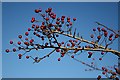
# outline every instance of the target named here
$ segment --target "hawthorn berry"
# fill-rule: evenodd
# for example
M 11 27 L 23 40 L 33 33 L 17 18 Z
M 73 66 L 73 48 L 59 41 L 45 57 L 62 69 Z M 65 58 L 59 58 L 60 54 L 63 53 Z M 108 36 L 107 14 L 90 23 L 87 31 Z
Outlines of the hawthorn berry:
M 56 24 L 60 24 L 61 23 L 57 21 Z
M 105 73 L 107 72 L 102 72 L 103 75 L 107 74 Z
M 22 42 L 18 41 L 18 45 L 22 44 L 20 43 Z
M 18 54 L 19 59 L 21 59 L 22 55 L 23 54 Z
M 99 58 L 99 60 L 102 60 L 102 58 Z
M 22 35 L 17 36 L 21 39 L 22 37 Z
M 115 38 L 118 38 L 120 36 L 117 34 L 116 33 Z
M 70 46 L 69 42 L 67 45 L 68 46 Z
M 56 29 L 59 31 L 61 31 L 61 28 Z
M 30 44 L 28 42 L 24 42 L 24 44 L 28 46 Z
M 48 8 L 48 12 L 51 12 L 52 10 L 52 8 Z
M 61 18 L 57 18 L 57 21 L 61 20 L 59 19 Z
M 108 33 L 109 32 L 104 32 L 104 36 L 107 37 Z
M 59 48 L 61 45 L 61 43 L 58 43 Z
M 73 21 L 76 21 L 76 18 L 73 18 Z
M 28 38 L 25 38 L 25 40 L 28 40 Z
M 29 56 L 26 56 L 27 59 L 29 59 Z
M 29 31 L 32 29 L 28 28 L 28 32 Z
M 109 38 L 109 41 L 112 41 L 112 38 Z
M 72 22 L 68 23 L 71 25 L 69 26 L 72 26 Z
M 74 55 L 72 55 L 71 58 L 74 58 Z
M 100 30 L 105 31 L 105 29 L 103 28 Z
M 109 37 L 110 38 L 114 35 L 111 33 Z
M 9 52 L 11 51 L 8 49 L 6 49 L 7 54 Z
M 102 67 L 102 70 L 105 70 L 105 67 Z
M 27 32 L 25 32 L 25 35 L 28 36 L 30 34 Z
M 101 55 L 104 55 L 104 52 L 101 52 Z
M 17 51 L 16 50 L 16 48 L 13 48 L 13 52 Z
M 47 21 L 50 19 L 47 17 L 46 20 Z
M 42 12 L 38 9 L 35 9 L 35 13 L 37 13 Z
M 32 23 L 35 22 L 35 18 L 33 16 L 31 20 Z
M 56 52 L 60 52 L 60 49 L 56 49 Z
M 62 16 L 62 18 L 65 18 L 65 16 Z
M 11 39 L 10 44 L 13 44 L 13 41 Z
M 100 80 L 102 78 L 100 77 L 102 76 L 98 75 L 97 79 Z
M 60 43 L 63 44 L 64 44 L 64 42 Z
M 45 10 L 46 13 L 48 13 L 48 10 Z
M 96 31 L 95 27 L 93 30 L 94 31 Z
M 94 36 L 92 33 L 90 37 L 93 38 Z
M 97 28 L 100 33 L 100 27 L 97 27 Z
M 62 59 L 58 58 L 58 62 L 59 61 Z
M 99 39 L 97 40 L 101 39 L 101 36 L 96 37 Z

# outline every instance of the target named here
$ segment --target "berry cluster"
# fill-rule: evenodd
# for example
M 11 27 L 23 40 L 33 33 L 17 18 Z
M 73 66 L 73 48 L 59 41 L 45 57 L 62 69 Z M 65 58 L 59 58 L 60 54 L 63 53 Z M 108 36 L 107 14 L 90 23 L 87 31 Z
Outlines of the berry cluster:
M 114 51 L 114 53 L 120 53 L 114 50 L 110 50 L 112 49 L 107 47 L 114 42 L 113 41 L 119 37 L 120 35 L 114 32 L 113 32 L 104 26 L 97 22 L 97 24 L 101 26 L 93 29 L 94 34 L 89 35 L 92 39 L 92 41 L 88 41 L 82 38 L 82 36 L 79 36 L 79 32 L 76 37 L 76 27 L 73 33 L 72 34 L 73 24 L 76 20 L 76 18 L 72 18 L 64 16 L 58 17 L 57 16 L 53 11 L 52 8 L 49 8 L 44 11 L 46 12 L 43 12 L 41 8 L 39 9 L 35 9 L 34 12 L 40 15 L 43 20 L 41 21 L 35 19 L 37 18 L 33 17 L 32 16 L 31 22 L 32 24 L 30 28 L 28 28 L 26 32 L 22 35 L 18 35 L 19 40 L 20 39 L 16 44 L 14 41 L 10 40 L 10 44 L 15 46 L 17 48 L 13 48 L 12 50 L 7 49 L 5 50 L 7 53 L 12 52 L 16 52 L 22 50 L 24 51 L 24 53 L 20 53 L 18 54 L 18 58 L 20 59 L 24 56 L 28 59 L 30 58 L 34 60 L 34 63 L 38 63 L 39 62 L 43 59 L 50 56 L 53 52 L 60 53 L 60 57 L 58 59 L 59 62 L 65 55 L 70 55 L 71 58 L 82 63 L 83 64 L 97 70 L 103 71 L 102 74 L 105 75 L 108 73 L 112 74 L 112 76 L 115 75 L 115 78 L 118 73 L 112 72 L 109 70 L 105 68 L 99 69 L 92 66 L 96 65 L 92 61 L 91 64 L 88 64 L 82 61 L 77 60 L 75 57 L 77 55 L 83 51 L 88 51 L 88 58 L 91 58 L 95 51 L 99 51 L 101 53 L 102 57 L 99 58 L 99 60 L 103 60 L 102 59 L 105 54 L 105 53 Z M 36 58 L 26 54 L 32 50 L 38 50 L 45 49 L 47 48 L 51 48 L 53 49 L 51 52 L 44 56 L 39 58 L 40 57 L 34 57 Z M 63 35 L 72 38 L 65 41 L 59 41 L 58 39 L 60 35 Z M 85 46 L 81 45 L 81 43 L 88 43 Z M 36 42 L 38 41 L 35 39 L 36 38 L 38 38 L 40 42 Z M 40 25 L 34 23 L 39 22 L 40 22 Z M 99 79 L 101 78 L 100 74 L 97 79 Z M 32 34 L 35 38 L 33 38 L 31 36 Z M 113 33 L 109 34 L 109 32 L 110 31 Z M 26 37 L 24 39 L 23 35 L 24 36 Z M 95 60 L 94 57 L 93 60 Z M 119 70 L 117 69 L 116 69 L 117 71 Z M 105 43 L 104 45 L 103 44 L 104 43 Z

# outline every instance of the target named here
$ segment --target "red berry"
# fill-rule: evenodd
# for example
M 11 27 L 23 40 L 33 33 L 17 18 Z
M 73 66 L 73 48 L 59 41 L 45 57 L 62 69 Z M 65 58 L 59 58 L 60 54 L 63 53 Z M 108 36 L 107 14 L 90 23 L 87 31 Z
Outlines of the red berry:
M 62 59 L 58 58 L 58 62 L 59 61 Z
M 98 75 L 97 79 L 100 80 L 102 78 L 100 77 L 102 76 Z
M 29 56 L 26 56 L 27 59 L 29 59 Z
M 28 40 L 28 38 L 25 38 L 25 40 Z
M 47 17 L 46 20 L 47 21 L 50 19 Z
M 45 25 L 45 22 L 42 22 L 42 25 Z
M 107 37 L 108 33 L 109 32 L 104 32 L 104 36 Z
M 114 34 L 110 34 L 109 38 L 111 38 L 113 35 Z
M 64 57 L 65 53 L 63 51 L 61 54 L 61 57 Z
M 56 49 L 56 52 L 60 52 L 60 49 Z
M 99 39 L 101 39 L 101 36 L 96 37 Z
M 101 55 L 104 55 L 104 52 L 101 52 Z
M 22 54 L 18 54 L 19 58 L 20 60 L 22 56 Z
M 30 44 L 28 42 L 24 42 L 24 44 L 28 46 Z
M 40 26 L 36 25 L 36 29 L 40 28 L 38 27 Z
M 22 37 L 22 35 L 17 36 L 21 39 Z
M 109 38 L 109 41 L 112 41 L 112 38 Z
M 72 42 L 72 40 L 69 40 L 69 42 Z
M 33 23 L 35 20 L 35 18 L 33 16 L 31 22 Z
M 92 52 L 88 52 L 89 56 L 90 55 L 94 54 Z
M 74 42 L 71 43 L 72 45 L 73 48 L 75 45 L 75 43 Z
M 71 20 L 67 20 L 68 24 L 70 21 Z
M 64 44 L 64 42 L 61 43 Z
M 68 23 L 71 25 L 69 26 L 72 26 L 72 22 Z
M 28 36 L 30 34 L 27 32 L 25 32 L 25 35 Z
M 29 31 L 32 29 L 28 28 L 28 32 Z
M 48 13 L 48 10 L 45 10 L 46 13 Z
M 39 13 L 40 11 L 41 10 L 35 9 L 35 13 Z
M 57 21 L 61 20 L 59 19 L 61 18 L 57 18 Z
M 34 40 L 32 39 L 31 38 L 30 43 L 33 43 Z
M 107 72 L 102 72 L 103 75 L 107 74 L 105 73 Z
M 13 41 L 11 39 L 10 44 L 13 44 Z
M 52 19 L 54 19 L 56 18 L 56 15 L 53 15 L 52 17 L 51 15 Z
M 105 67 L 102 67 L 102 70 L 105 70 Z
M 71 58 L 74 58 L 74 55 L 72 55 Z
M 21 55 L 23 54 L 18 54 L 19 57 L 23 56 Z
M 97 28 L 100 33 L 100 27 Z
M 57 21 L 56 24 L 60 24 L 61 23 Z
M 19 41 L 18 44 L 19 45 L 22 43 Z
M 73 21 L 76 21 L 76 18 L 73 18 Z
M 70 20 L 70 17 L 67 17 L 67 20 Z
M 99 58 L 99 60 L 102 60 L 102 58 Z
M 6 49 L 7 54 L 9 52 L 11 51 L 8 49 Z
M 61 28 L 56 29 L 59 31 L 61 31 Z
M 67 45 L 68 46 L 70 46 L 69 42 Z
M 65 18 L 65 16 L 62 16 L 62 18 Z
M 16 50 L 16 48 L 13 48 L 13 52 L 17 51 Z
M 36 26 L 33 24 L 32 27 L 33 28 Z
M 105 29 L 103 28 L 100 30 L 105 31 Z
M 48 8 L 48 12 L 51 12 L 52 10 L 52 8 Z
M 61 45 L 61 43 L 58 43 L 59 48 Z
M 95 27 L 93 30 L 94 31 L 96 31 Z
M 91 38 L 95 37 L 93 36 L 95 35 L 91 34 Z
M 117 34 L 116 33 L 115 38 L 118 38 L 120 36 Z

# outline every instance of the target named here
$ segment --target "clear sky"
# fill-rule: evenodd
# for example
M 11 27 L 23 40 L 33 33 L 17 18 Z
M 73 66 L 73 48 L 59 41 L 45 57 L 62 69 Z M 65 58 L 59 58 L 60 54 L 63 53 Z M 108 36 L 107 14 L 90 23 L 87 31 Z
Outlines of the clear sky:
M 53 3 L 38 3 L 40 2 L 32 3 L 28 2 L 20 3 L 12 3 L 14 2 L 8 3 L 7 2 L 2 4 L 2 24 L 3 26 L 2 31 L 3 49 L 2 47 L 3 58 L 2 65 L 3 69 L 2 76 L 5 78 L 10 78 L 10 77 L 14 78 L 18 78 L 22 77 L 22 78 L 26 77 L 33 78 L 77 78 L 83 78 L 87 77 L 88 78 L 92 78 L 97 77 L 98 74 L 102 73 L 98 71 L 88 72 L 84 71 L 84 70 L 89 68 L 85 66 L 78 62 L 73 60 L 67 56 L 65 56 L 59 63 L 57 60 L 60 55 L 57 53 L 55 53 L 48 58 L 44 59 L 44 60 L 37 64 L 32 64 L 32 60 L 27 60 L 24 58 L 20 60 L 19 60 L 17 54 L 18 56 L 19 52 L 15 53 L 10 53 L 8 54 L 4 52 L 6 48 L 12 49 L 14 47 L 8 44 L 10 40 L 19 41 L 18 36 L 20 34 L 24 34 L 28 27 L 31 27 L 31 23 L 30 21 L 33 16 L 38 18 L 41 17 L 34 13 L 34 9 L 41 8 L 44 10 L 48 8 L 48 7 L 52 7 L 54 12 L 59 16 L 59 17 L 63 15 L 77 18 L 77 20 L 73 26 L 77 28 L 77 32 L 81 32 L 80 33 L 85 39 L 90 40 L 90 34 L 92 33 L 92 29 L 96 27 L 95 21 L 98 21 L 115 30 L 117 30 L 118 26 L 118 7 L 117 3 L 108 3 L 110 2 L 104 3 L 95 3 L 97 2 L 91 3 L 81 3 L 77 2 L 71 3 L 68 2 L 64 3 L 57 3 L 59 2 Z M 117 57 L 110 53 L 108 53 L 103 59 L 103 61 L 96 60 L 98 68 L 99 67 L 103 65 L 112 65 L 117 64 Z M 43 51 L 37 51 L 39 52 L 33 51 L 27 54 L 36 55 L 47 53 L 49 52 L 46 50 Z M 88 63 L 90 59 L 87 59 L 87 56 L 81 54 L 80 59 Z M 118 48 L 118 43 L 116 40 L 115 43 L 111 45 L 112 48 L 117 50 Z M 62 41 L 67 40 L 65 39 L 67 38 L 63 37 L 58 40 Z M 96 55 L 97 58 L 100 55 Z

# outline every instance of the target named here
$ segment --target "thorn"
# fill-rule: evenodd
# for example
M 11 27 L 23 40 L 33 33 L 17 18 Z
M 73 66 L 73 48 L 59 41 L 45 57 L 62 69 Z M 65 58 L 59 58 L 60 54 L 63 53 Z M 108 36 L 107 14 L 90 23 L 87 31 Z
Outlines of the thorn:
M 79 33 L 77 33 L 77 37 L 79 37 Z
M 73 35 L 73 39 L 75 37 L 76 33 L 76 27 Z

